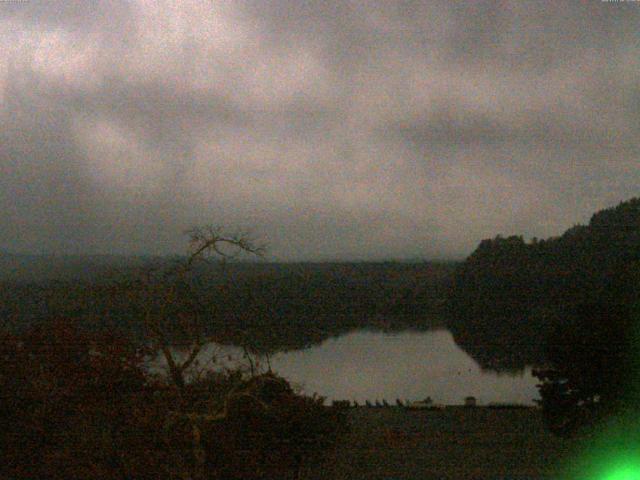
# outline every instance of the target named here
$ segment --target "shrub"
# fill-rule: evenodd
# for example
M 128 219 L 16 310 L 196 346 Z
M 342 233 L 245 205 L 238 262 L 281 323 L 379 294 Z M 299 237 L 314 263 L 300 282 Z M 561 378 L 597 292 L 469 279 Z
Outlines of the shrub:
M 145 355 L 122 337 L 111 334 L 85 333 L 71 321 L 62 319 L 46 322 L 20 335 L 3 334 L 0 349 L 0 447 L 3 461 L 0 465 L 0 478 L 23 479 L 129 479 L 152 478 L 233 479 L 284 478 L 295 474 L 304 462 L 310 462 L 334 442 L 341 423 L 338 410 L 323 407 L 321 399 L 296 395 L 285 380 L 269 373 L 245 380 L 240 372 L 213 373 L 181 388 L 151 381 L 144 368 Z
M 142 355 L 123 339 L 114 335 L 99 335 L 83 333 L 69 320 L 54 320 L 32 329 L 20 337 L 7 335 L 0 348 L 0 422 L 4 426 L 0 432 L 0 444 L 4 461 L 0 467 L 2 473 L 10 478 L 48 479 L 59 478 L 131 478 L 137 473 L 159 474 L 166 456 L 158 444 L 156 432 L 162 424 L 164 416 L 147 387 L 142 364 Z

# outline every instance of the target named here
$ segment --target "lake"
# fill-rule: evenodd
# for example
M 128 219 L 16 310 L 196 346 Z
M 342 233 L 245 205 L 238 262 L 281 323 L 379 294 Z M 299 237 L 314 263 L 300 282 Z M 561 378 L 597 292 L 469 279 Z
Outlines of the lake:
M 360 330 L 328 339 L 320 344 L 307 349 L 274 354 L 270 359 L 272 370 L 284 377 L 310 395 L 316 393 L 330 400 L 339 399 L 355 400 L 360 403 L 385 399 L 390 403 L 395 403 L 396 398 L 403 400 L 421 400 L 430 395 L 434 402 L 450 405 L 461 404 L 465 396 L 475 396 L 480 404 L 495 402 L 533 404 L 533 400 L 539 398 L 536 386 L 537 380 L 528 368 L 518 374 L 483 371 L 472 358 L 457 346 L 450 332 L 445 329 L 439 330 L 387 332 Z M 205 360 L 215 355 L 216 368 L 237 365 L 244 361 L 240 348 L 210 343 L 200 355 L 200 368 L 204 368 Z

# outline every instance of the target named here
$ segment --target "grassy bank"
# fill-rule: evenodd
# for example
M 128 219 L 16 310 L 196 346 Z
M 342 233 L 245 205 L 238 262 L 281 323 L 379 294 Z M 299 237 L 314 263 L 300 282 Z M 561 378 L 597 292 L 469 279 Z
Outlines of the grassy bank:
M 506 410 L 450 407 L 442 411 L 407 411 L 396 408 L 378 409 L 351 409 L 348 414 L 351 430 L 334 454 L 327 461 L 323 470 L 306 474 L 309 479 L 452 479 L 460 480 L 531 479 L 553 478 L 554 465 L 568 452 L 569 443 L 551 435 L 544 430 L 540 412 L 534 408 Z

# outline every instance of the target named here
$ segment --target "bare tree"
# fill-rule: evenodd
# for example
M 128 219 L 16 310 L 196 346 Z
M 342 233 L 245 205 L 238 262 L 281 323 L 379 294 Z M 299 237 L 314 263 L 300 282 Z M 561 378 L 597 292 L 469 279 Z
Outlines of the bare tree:
M 186 383 L 186 372 L 195 362 L 208 340 L 205 335 L 204 322 L 211 313 L 202 292 L 207 290 L 207 286 L 198 285 L 198 281 L 202 282 L 202 275 L 198 275 L 196 270 L 201 264 L 205 265 L 213 260 L 220 262 L 224 269 L 225 262 L 244 254 L 262 256 L 265 252 L 265 246 L 257 242 L 247 232 L 227 233 L 222 227 L 212 226 L 193 228 L 185 233 L 189 236 L 190 252 L 186 259 L 179 259 L 170 266 L 156 265 L 147 267 L 141 271 L 132 285 L 128 285 L 129 292 L 137 296 L 142 295 L 142 319 L 145 331 L 145 339 L 149 341 L 152 351 L 161 353 L 167 364 L 171 381 L 180 391 L 184 390 Z M 180 337 L 179 342 L 184 348 L 181 356 L 172 347 L 176 342 L 176 331 Z

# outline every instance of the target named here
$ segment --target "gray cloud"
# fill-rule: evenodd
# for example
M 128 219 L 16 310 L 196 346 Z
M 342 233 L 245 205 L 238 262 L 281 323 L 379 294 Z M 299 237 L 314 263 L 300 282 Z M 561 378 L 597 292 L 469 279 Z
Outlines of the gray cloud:
M 0 39 L 7 47 L 0 55 L 0 245 L 12 250 L 60 252 L 163 253 L 185 251 L 184 229 L 194 224 L 211 222 L 250 229 L 269 243 L 272 256 L 281 259 L 442 257 L 467 255 L 481 239 L 500 233 L 542 237 L 557 234 L 599 209 L 639 193 L 640 53 L 637 30 L 640 6 L 630 3 L 473 2 L 311 2 L 258 0 L 206 2 L 8 2 L 0 5 Z

